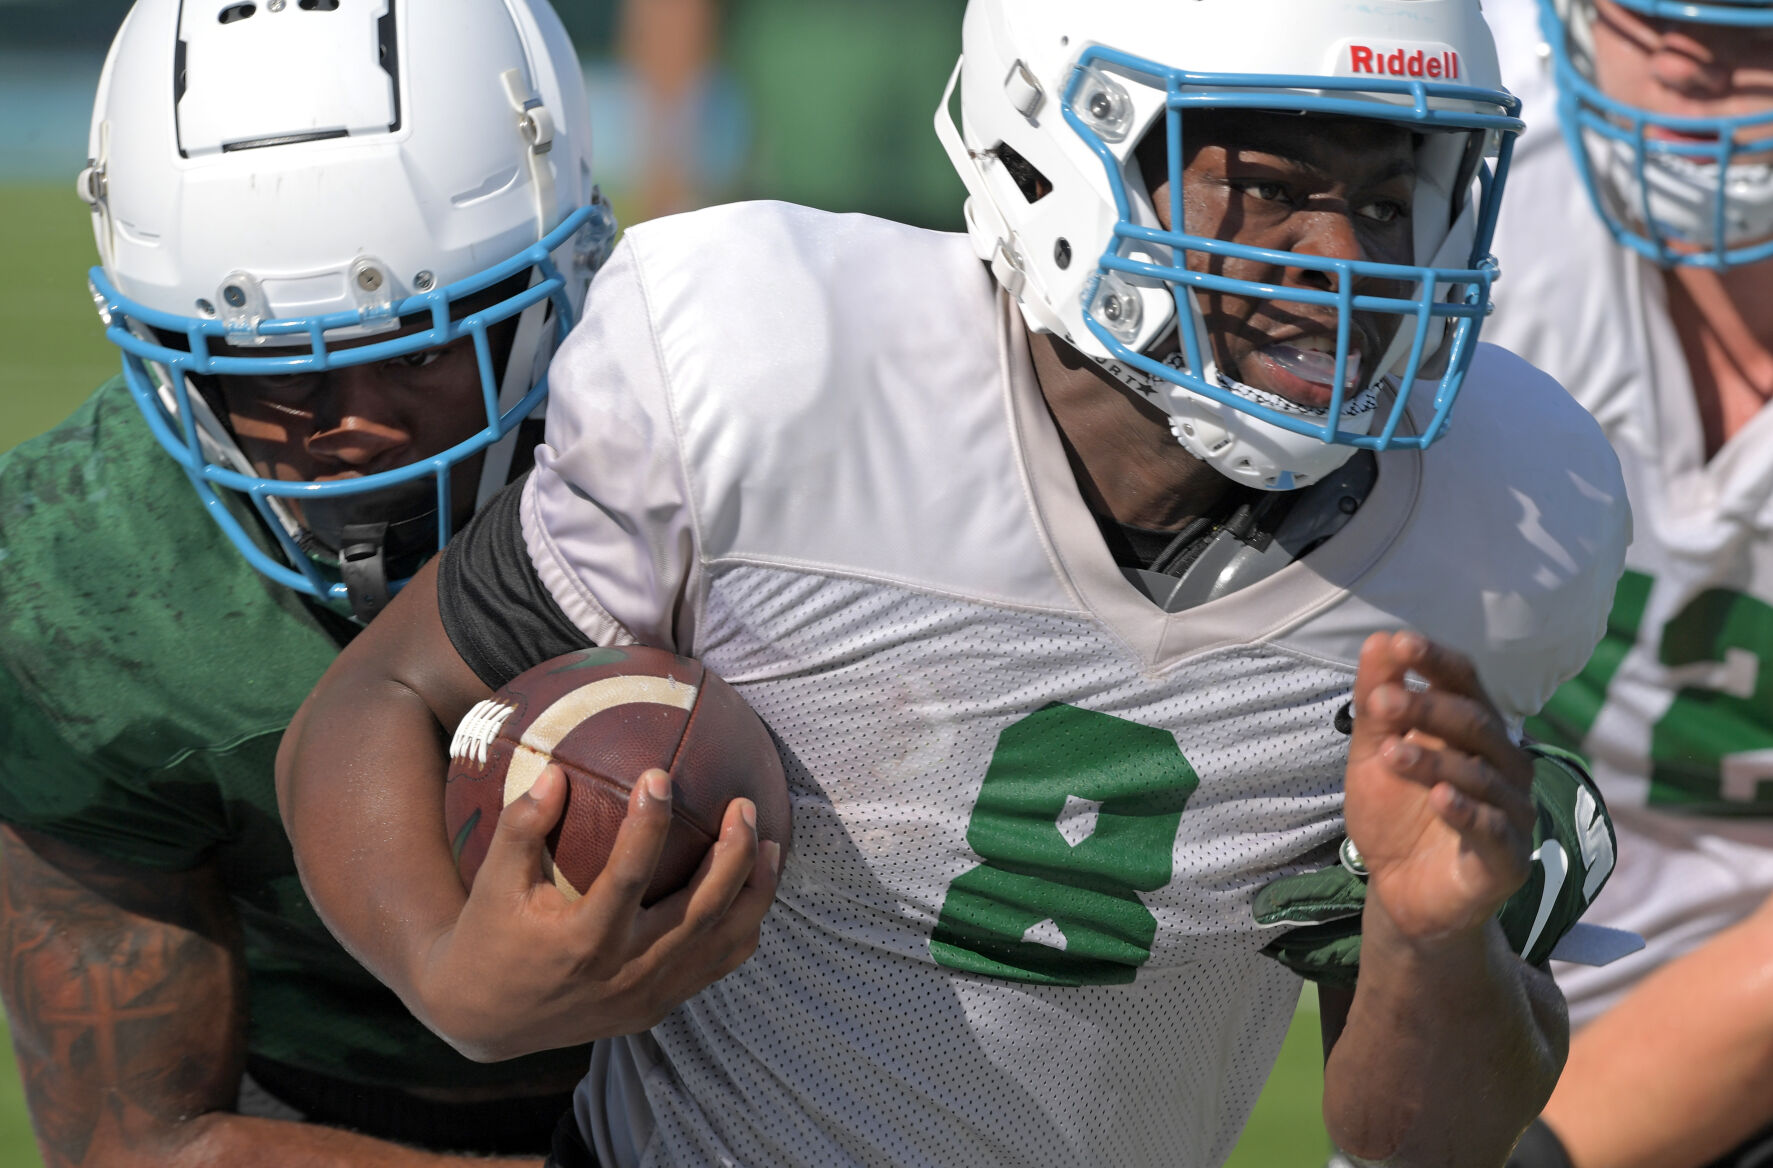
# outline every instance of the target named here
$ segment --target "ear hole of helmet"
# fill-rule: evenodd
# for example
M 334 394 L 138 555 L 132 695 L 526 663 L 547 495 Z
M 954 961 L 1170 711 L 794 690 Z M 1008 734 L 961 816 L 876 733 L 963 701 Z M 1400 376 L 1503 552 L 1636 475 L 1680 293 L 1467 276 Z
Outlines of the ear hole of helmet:
M 991 152 L 997 157 L 1027 202 L 1031 204 L 1037 203 L 1052 191 L 1053 185 L 1050 180 L 1023 156 L 1007 143 L 1000 142 Z

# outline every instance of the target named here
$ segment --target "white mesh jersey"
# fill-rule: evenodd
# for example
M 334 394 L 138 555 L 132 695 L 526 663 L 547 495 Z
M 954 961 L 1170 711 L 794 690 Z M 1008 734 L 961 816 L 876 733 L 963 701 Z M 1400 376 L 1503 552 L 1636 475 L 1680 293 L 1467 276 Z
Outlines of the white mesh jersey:
M 1334 728 L 1368 632 L 1409 626 L 1473 654 L 1501 707 L 1518 720 L 1582 663 L 1598 634 L 1627 534 L 1615 462 L 1592 421 L 1546 378 L 1497 350 L 1480 355 L 1451 435 L 1426 454 L 1383 455 L 1378 486 L 1348 526 L 1314 554 L 1244 591 L 1180 615 L 1165 615 L 1122 578 L 1084 504 L 1032 372 L 1021 327 L 962 237 L 775 204 L 741 204 L 636 227 L 594 284 L 588 314 L 553 366 L 548 439 L 522 503 L 524 535 L 538 573 L 570 618 L 602 644 L 637 640 L 696 656 L 735 685 L 779 736 L 794 801 L 794 844 L 756 956 L 642 1037 L 606 1044 L 579 1103 L 600 1155 L 611 1165 L 1217 1165 L 1232 1148 L 1286 1031 L 1299 982 L 1257 951 L 1271 938 L 1251 918 L 1254 892 L 1274 877 L 1324 863 L 1338 840 L 1346 738 Z
M 1504 275 L 1485 335 L 1556 377 L 1600 422 L 1620 458 L 1636 529 L 1606 637 L 1587 668 L 1556 695 L 1530 731 L 1585 754 L 1608 800 L 1619 834 L 1618 867 L 1586 919 L 1640 932 L 1648 943 L 1645 951 L 1605 968 L 1556 967 L 1576 1021 L 1588 1021 L 1646 973 L 1746 914 L 1773 890 L 1773 768 L 1773 478 L 1773 411 L 1763 411 L 1709 461 L 1684 353 L 1670 319 L 1661 271 L 1613 241 L 1589 202 L 1558 124 L 1554 80 L 1543 56 L 1535 0 L 1486 0 L 1509 88 L 1521 97 L 1531 130 L 1518 145 L 1495 245 Z

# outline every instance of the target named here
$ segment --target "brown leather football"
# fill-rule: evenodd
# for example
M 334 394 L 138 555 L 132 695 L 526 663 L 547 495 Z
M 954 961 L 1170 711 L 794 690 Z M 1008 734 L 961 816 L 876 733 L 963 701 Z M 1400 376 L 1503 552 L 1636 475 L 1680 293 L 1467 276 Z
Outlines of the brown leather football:
M 650 903 L 686 885 L 716 837 L 729 800 L 743 795 L 756 803 L 759 838 L 778 842 L 786 855 L 791 825 L 790 805 L 780 756 L 763 722 L 733 688 L 699 662 L 649 647 L 583 649 L 545 662 L 519 675 L 466 715 L 454 734 L 446 792 L 446 823 L 464 882 L 470 886 L 486 854 L 501 808 L 527 791 L 550 760 L 561 764 L 569 783 L 563 817 L 548 838 L 547 873 L 568 896 L 582 895 L 605 864 L 626 813 L 632 784 L 650 767 L 665 769 L 673 778 L 672 825 L 644 903 Z

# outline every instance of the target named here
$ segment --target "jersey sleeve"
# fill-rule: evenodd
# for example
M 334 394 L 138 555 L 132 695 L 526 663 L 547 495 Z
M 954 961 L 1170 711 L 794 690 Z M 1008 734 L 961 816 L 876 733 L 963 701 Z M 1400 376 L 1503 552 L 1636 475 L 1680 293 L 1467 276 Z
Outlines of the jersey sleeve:
M 1602 637 L 1632 535 L 1632 516 L 1618 459 L 1597 422 L 1552 377 L 1514 355 L 1487 344 L 1480 347 L 1494 408 L 1459 415 L 1460 439 L 1471 452 L 1517 450 L 1509 476 L 1484 487 L 1488 516 L 1481 518 L 1452 505 L 1434 509 L 1447 522 L 1444 530 L 1480 536 L 1479 551 L 1462 554 L 1458 539 L 1440 539 L 1441 567 L 1428 579 L 1464 577 L 1475 595 L 1477 661 L 1491 696 L 1513 729 L 1538 712 L 1558 687 L 1582 669 Z M 1474 456 L 1467 464 L 1475 477 L 1486 474 L 1484 459 Z
M 1425 450 L 1382 453 L 1380 486 L 1362 513 L 1370 514 L 1392 475 L 1390 500 L 1413 494 L 1401 531 L 1380 556 L 1337 577 L 1350 583 L 1341 603 L 1310 616 L 1287 640 L 1298 649 L 1354 666 L 1369 634 L 1407 627 L 1469 658 L 1500 715 L 1515 732 L 1543 706 L 1557 687 L 1582 668 L 1599 642 L 1631 537 L 1631 516 L 1619 462 L 1597 423 L 1548 376 L 1503 349 L 1480 343 L 1447 434 Z
M 131 756 L 128 744 L 70 741 L 72 727 L 46 714 L 10 669 L 0 668 L 0 822 L 44 834 L 111 859 L 164 871 L 185 871 L 202 863 L 227 836 L 226 808 L 195 772 L 182 781 L 179 771 L 202 767 L 201 755 L 176 756 L 157 766 Z M 275 735 L 237 744 L 241 750 L 265 744 L 266 775 L 276 747 Z
M 483 682 L 495 690 L 534 664 L 589 646 L 593 643 L 559 608 L 536 573 L 525 544 L 520 515 L 522 482 L 507 486 L 476 514 L 471 523 L 448 544 L 439 561 L 438 603 L 441 622 L 457 652 Z
M 552 364 L 546 436 L 521 501 L 522 533 L 537 575 L 560 610 L 594 643 L 604 645 L 639 643 L 689 653 L 699 586 L 696 524 L 688 481 L 639 254 L 631 236 L 620 246 L 592 284 L 584 316 Z

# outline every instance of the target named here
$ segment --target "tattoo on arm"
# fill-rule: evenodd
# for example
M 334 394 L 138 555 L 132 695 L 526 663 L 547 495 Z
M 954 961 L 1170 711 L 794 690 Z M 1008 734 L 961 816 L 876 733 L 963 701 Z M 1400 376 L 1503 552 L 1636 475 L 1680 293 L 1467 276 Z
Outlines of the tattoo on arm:
M 0 983 L 33 1122 L 48 1168 L 96 1163 L 109 1152 L 126 1149 L 142 1154 L 166 1145 L 178 1123 L 233 1104 L 244 1060 L 244 973 L 232 910 L 213 869 L 168 874 L 117 863 L 41 836 L 0 827 Z

